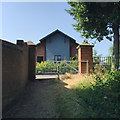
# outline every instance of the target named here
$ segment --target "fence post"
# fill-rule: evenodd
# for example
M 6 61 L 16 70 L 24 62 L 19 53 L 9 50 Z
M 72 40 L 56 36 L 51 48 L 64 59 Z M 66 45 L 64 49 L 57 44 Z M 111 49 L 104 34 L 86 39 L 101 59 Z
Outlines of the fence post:
M 57 68 L 58 80 L 59 78 L 59 66 L 58 64 Z

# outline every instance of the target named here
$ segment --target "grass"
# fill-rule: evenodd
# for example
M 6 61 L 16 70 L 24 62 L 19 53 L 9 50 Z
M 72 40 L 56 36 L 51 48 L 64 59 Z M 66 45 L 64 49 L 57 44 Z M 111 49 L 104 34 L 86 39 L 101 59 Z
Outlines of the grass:
M 67 77 L 62 78 L 56 85 L 57 99 L 56 98 L 57 107 L 57 111 L 59 114 L 61 119 L 62 118 L 120 118 L 120 80 L 119 82 L 120 76 L 120 71 L 107 71 L 104 73 L 98 73 L 100 74 L 94 73 L 94 74 L 89 76 L 85 75 L 79 75 L 73 76 L 68 74 Z
M 93 113 L 94 115 L 94 113 L 90 107 L 86 107 L 86 104 L 84 100 L 79 97 L 76 93 L 76 91 L 74 87 L 75 87 L 75 84 L 78 85 L 78 83 L 82 81 L 84 77 L 87 77 L 85 76 L 84 76 L 80 75 L 82 76 L 76 75 L 78 76 L 72 76 L 68 74 L 67 74 L 63 80 L 62 78 L 56 86 L 57 96 L 56 103 L 57 101 L 57 112 L 59 113 L 59 117 L 62 118 L 86 118 L 87 115 L 88 117 Z M 80 79 L 78 81 L 78 77 L 82 79 Z M 73 82 L 71 81 L 72 79 L 73 81 Z

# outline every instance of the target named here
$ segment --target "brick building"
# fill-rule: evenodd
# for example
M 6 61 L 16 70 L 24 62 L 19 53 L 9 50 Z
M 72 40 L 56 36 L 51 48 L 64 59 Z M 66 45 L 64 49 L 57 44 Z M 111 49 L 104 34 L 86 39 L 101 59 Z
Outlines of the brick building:
M 76 55 L 78 52 L 76 47 L 80 44 L 76 43 L 76 40 L 75 40 L 69 36 L 58 30 L 56 30 L 45 37 L 41 39 L 40 40 L 40 44 L 39 42 L 36 46 L 36 54 L 37 62 L 46 61 L 46 60 L 55 61 L 60 61 L 66 59 L 64 60 L 69 60 L 71 56 L 72 57 L 76 56 Z

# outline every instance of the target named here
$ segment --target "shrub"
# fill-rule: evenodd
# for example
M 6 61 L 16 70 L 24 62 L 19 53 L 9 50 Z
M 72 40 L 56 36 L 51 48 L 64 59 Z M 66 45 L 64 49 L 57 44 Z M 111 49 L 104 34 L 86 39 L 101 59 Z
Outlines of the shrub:
M 93 83 L 95 84 L 92 84 L 88 81 L 87 83 L 86 81 L 81 83 L 76 86 L 76 94 L 86 102 L 86 105 L 91 107 L 97 114 L 97 116 L 102 117 L 106 117 L 119 118 L 120 116 L 119 112 L 120 110 L 120 71 L 115 70 L 115 69 L 111 71 L 105 69 L 105 70 L 104 74 L 100 72 L 94 72 L 93 78 L 95 82 Z
M 78 62 L 76 61 L 72 62 L 68 62 L 65 60 L 62 62 L 53 62 L 47 61 L 39 63 L 37 61 L 36 66 L 36 72 L 38 73 L 53 72 L 57 72 L 57 66 L 59 66 L 59 69 L 60 73 L 70 72 L 71 73 L 76 73 L 76 71 L 69 67 L 71 66 L 77 68 L 75 67 L 77 67 L 78 70 Z M 67 62 L 70 66 L 68 66 L 65 62 Z
M 77 76 L 75 80 L 73 77 L 69 77 L 69 73 L 68 76 L 68 80 L 66 77 L 66 80 L 62 78 L 63 80 L 61 84 L 57 84 L 59 85 L 59 89 L 57 86 L 57 92 L 60 92 L 57 97 L 57 104 L 58 108 L 57 109 L 61 116 L 59 117 L 66 118 L 64 117 L 69 118 L 67 117 L 74 118 L 120 118 L 120 94 L 120 71 L 114 70 L 116 69 L 110 70 L 108 70 L 104 69 L 104 73 L 95 71 L 94 72 L 92 75 L 83 77 Z M 78 83 L 77 80 L 79 81 Z M 77 82 L 74 84 L 73 83 Z M 70 89 L 65 89 L 68 88 Z M 72 85 L 71 84 L 72 81 Z M 66 85 L 67 83 L 67 87 Z M 69 88 L 68 86 L 69 84 Z

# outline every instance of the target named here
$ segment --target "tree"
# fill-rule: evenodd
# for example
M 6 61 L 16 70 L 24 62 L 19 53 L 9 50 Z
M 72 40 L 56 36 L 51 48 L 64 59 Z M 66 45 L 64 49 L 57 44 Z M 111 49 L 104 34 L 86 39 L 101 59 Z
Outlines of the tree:
M 93 62 L 98 63 L 100 62 L 100 57 L 102 57 L 102 54 L 98 54 L 96 50 L 94 48 L 93 54 L 94 58 L 93 56 Z
M 102 57 L 102 54 L 98 54 L 98 53 L 94 48 L 93 55 L 95 57 Z
M 99 42 L 103 40 L 105 36 L 108 40 L 110 40 L 111 41 L 113 36 L 114 39 L 113 44 L 113 58 L 114 56 L 113 62 L 116 68 L 118 68 L 119 64 L 119 35 L 120 17 L 120 2 L 68 2 L 68 4 L 72 7 L 68 10 L 66 10 L 72 17 L 73 15 L 73 19 L 76 20 L 77 23 L 73 25 L 74 29 L 79 32 L 81 32 L 82 36 L 83 36 L 87 39 L 89 38 L 93 39 L 96 38 Z
M 109 56 L 113 56 L 113 44 L 109 49 Z
M 113 44 L 109 49 L 109 56 L 112 56 L 113 58 Z M 120 64 L 120 47 L 119 48 L 119 66 Z M 120 46 L 120 42 L 119 45 Z
M 113 56 L 113 43 L 109 48 L 109 56 Z M 119 60 L 120 58 L 120 47 L 119 48 Z M 119 45 L 120 46 L 120 42 Z

